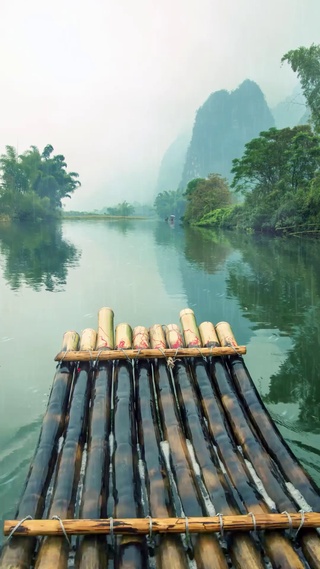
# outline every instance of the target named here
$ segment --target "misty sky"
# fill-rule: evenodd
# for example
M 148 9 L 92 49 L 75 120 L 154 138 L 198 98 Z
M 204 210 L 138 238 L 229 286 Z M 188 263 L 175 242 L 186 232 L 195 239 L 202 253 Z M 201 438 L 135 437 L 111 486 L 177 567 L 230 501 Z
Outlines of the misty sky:
M 52 3 L 41 0 L 0 0 L 0 114 L 0 153 L 4 152 L 7 143 L 17 147 L 20 154 L 33 144 L 42 149 L 48 143 L 53 145 L 56 153 L 65 155 L 69 170 L 79 171 L 82 186 L 68 204 L 68 209 L 93 209 L 116 204 L 121 200 L 153 201 L 155 184 L 159 165 L 164 152 L 177 135 L 192 124 L 196 111 L 213 91 L 223 88 L 234 89 L 246 78 L 254 79 L 263 89 L 270 107 L 287 96 L 298 81 L 287 65 L 281 66 L 281 57 L 289 49 L 320 42 L 320 0 L 89 0 L 56 0 Z

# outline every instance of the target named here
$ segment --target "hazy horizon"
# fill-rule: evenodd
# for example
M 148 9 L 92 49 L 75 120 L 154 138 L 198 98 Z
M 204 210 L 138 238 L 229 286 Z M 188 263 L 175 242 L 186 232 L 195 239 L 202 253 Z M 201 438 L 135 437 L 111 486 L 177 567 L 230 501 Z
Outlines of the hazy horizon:
M 233 90 L 247 78 L 257 82 L 264 93 L 269 106 L 273 107 L 290 94 L 299 81 L 287 64 L 281 66 L 281 58 L 286 51 L 319 42 L 320 0 L 288 0 L 263 2 L 259 0 L 242 0 L 237 3 L 227 0 L 223 4 L 213 0 L 163 0 L 161 4 L 148 0 L 89 1 L 61 0 L 48 4 L 35 0 L 27 2 L 3 0 L 0 28 L 1 67 L 0 84 L 2 101 L 1 110 L 0 153 L 5 152 L 5 145 L 14 145 L 20 154 L 32 145 L 42 148 L 50 142 L 58 154 L 64 154 L 69 169 L 79 173 L 82 186 L 68 203 L 68 209 L 97 209 L 117 203 L 121 200 L 149 202 L 153 200 L 157 175 L 163 154 L 178 135 L 193 124 L 196 111 L 213 91 L 221 89 Z

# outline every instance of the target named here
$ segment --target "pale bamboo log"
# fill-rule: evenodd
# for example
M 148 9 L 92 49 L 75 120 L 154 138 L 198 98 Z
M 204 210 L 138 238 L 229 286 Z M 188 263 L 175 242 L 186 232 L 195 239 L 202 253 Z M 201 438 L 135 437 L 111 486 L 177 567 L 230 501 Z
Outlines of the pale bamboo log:
M 82 331 L 81 337 L 80 350 L 83 351 L 94 349 L 96 346 L 97 338 L 97 334 L 95 330 L 91 328 L 87 328 Z
M 136 326 L 133 330 L 133 347 L 136 349 L 147 349 L 149 346 L 149 333 L 147 328 L 143 326 Z
M 113 326 L 114 314 L 112 308 L 104 307 L 99 310 L 98 317 L 98 330 L 97 347 L 96 345 L 97 350 L 108 350 L 114 348 L 114 331 Z
M 199 325 L 199 329 L 201 341 L 202 345 L 206 347 L 218 347 L 220 344 L 213 323 L 209 322 L 204 322 Z
M 222 515 L 223 530 L 232 532 L 243 531 L 247 532 L 255 529 L 259 531 L 266 531 L 278 529 L 290 529 L 290 523 L 287 513 L 267 513 L 263 514 L 257 514 L 254 518 L 250 515 Z M 112 529 L 110 518 L 106 519 L 62 519 L 62 523 L 67 535 L 110 534 Z M 15 535 L 28 536 L 42 536 L 49 535 L 60 536 L 64 534 L 59 520 L 37 520 L 26 520 L 15 530 Z M 148 518 L 114 518 L 113 523 L 113 533 L 119 535 L 130 535 L 135 534 L 148 535 L 150 530 L 150 523 Z M 174 533 L 186 533 L 186 519 L 182 517 L 171 517 L 169 518 L 152 518 L 152 530 L 153 534 Z M 189 533 L 215 533 L 221 531 L 220 516 L 209 516 L 207 517 L 188 517 L 188 527 Z M 316 512 L 289 512 L 293 528 L 296 529 L 320 527 L 320 513 Z M 4 535 L 8 535 L 17 525 L 17 520 L 4 520 Z
M 237 350 L 238 345 L 236 341 L 229 323 L 223 321 L 216 324 L 215 327 L 218 338 L 221 346 L 227 347 L 232 347 Z
M 183 347 L 183 340 L 181 332 L 179 327 L 175 324 L 168 324 L 166 328 L 166 340 L 169 347 L 176 349 L 182 347 Z
M 132 346 L 132 330 L 128 323 L 121 323 L 117 325 L 115 333 L 115 345 L 117 349 L 130 349 Z
M 29 471 L 25 488 L 16 513 L 16 519 L 22 519 L 28 515 L 35 517 L 41 516 L 44 510 L 46 493 L 57 458 L 58 441 L 65 427 L 67 406 L 72 380 L 72 374 L 73 366 L 65 362 L 61 362 L 53 381 L 46 412 L 44 416 L 37 447 Z M 24 540 L 18 537 L 14 537 L 2 549 L 0 560 L 0 569 L 24 569 L 30 565 L 36 543 L 34 539 Z M 64 334 L 62 345 L 64 351 L 77 349 L 79 341 L 79 335 L 73 331 L 69 331 Z
M 180 319 L 184 337 L 185 345 L 188 347 L 201 346 L 200 334 L 197 326 L 195 316 L 193 310 L 188 307 L 180 312 Z
M 55 357 L 55 361 L 60 361 L 62 360 L 66 362 L 81 361 L 90 361 L 93 359 L 100 361 L 104 361 L 116 359 L 120 360 L 129 358 L 130 359 L 153 359 L 157 358 L 180 357 L 220 356 L 233 355 L 236 353 L 242 355 L 246 354 L 246 346 L 237 346 L 237 348 L 224 347 L 200 348 L 179 348 L 177 353 L 177 349 L 167 348 L 163 350 L 155 349 L 127 349 L 123 351 L 115 350 L 99 351 L 95 350 L 89 351 L 74 351 L 72 350 L 59 352 Z
M 156 324 L 149 328 L 150 341 L 152 348 L 156 349 L 163 350 L 166 348 L 166 344 L 165 335 L 161 325 L 160 324 Z

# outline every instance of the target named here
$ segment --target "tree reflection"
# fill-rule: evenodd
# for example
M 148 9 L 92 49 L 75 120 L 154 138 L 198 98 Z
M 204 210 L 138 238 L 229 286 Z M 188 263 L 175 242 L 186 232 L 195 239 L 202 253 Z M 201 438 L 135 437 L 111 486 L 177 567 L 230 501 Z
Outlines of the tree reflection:
M 266 403 L 299 403 L 299 424 L 303 430 L 314 432 L 320 430 L 320 384 L 319 380 L 320 358 L 319 348 L 320 334 L 320 274 L 318 270 L 319 244 L 318 240 L 294 240 L 259 238 L 249 236 L 242 238 L 231 236 L 230 241 L 241 250 L 242 255 L 241 260 L 230 263 L 227 284 L 229 294 L 237 298 L 247 318 L 255 324 L 255 328 L 273 328 L 291 337 L 293 347 L 289 351 L 286 359 L 277 373 L 271 376 L 269 393 L 264 399 Z
M 43 225 L 23 224 L 0 224 L 0 252 L 4 259 L 4 265 L 3 276 L 12 289 L 16 290 L 25 284 L 38 291 L 43 287 L 50 292 L 63 290 L 67 280 L 68 268 L 77 266 L 80 256 L 80 252 L 75 246 L 63 238 L 61 225 L 56 223 Z

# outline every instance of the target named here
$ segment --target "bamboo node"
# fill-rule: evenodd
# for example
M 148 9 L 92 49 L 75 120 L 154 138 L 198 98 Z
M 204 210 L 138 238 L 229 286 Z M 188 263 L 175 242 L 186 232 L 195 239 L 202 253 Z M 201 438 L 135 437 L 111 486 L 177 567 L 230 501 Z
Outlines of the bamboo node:
M 256 519 L 254 513 L 249 511 L 248 516 L 251 516 L 253 524 L 253 531 L 256 531 L 257 529 Z
M 221 539 L 224 539 L 224 529 L 223 514 L 221 513 L 217 513 L 216 516 L 219 517 L 220 529 Z
M 11 539 L 14 534 L 23 523 L 28 519 L 33 520 L 33 517 L 30 515 L 25 516 L 22 520 L 18 521 L 18 522 L 14 528 L 12 529 L 7 538 L 6 541 L 7 542 Z
M 287 515 L 289 524 L 289 534 L 290 538 L 292 537 L 293 525 L 291 515 L 286 511 L 284 511 L 281 513 Z
M 305 511 L 301 509 L 300 511 L 299 509 L 299 513 L 301 513 L 301 519 L 300 524 L 298 528 L 294 537 L 294 539 L 296 539 L 298 535 L 298 534 L 302 528 L 304 524 L 305 518 Z
M 61 519 L 58 515 L 55 515 L 50 519 L 54 520 L 58 520 L 65 538 L 69 545 L 70 547 L 71 545 L 71 543 L 67 534 L 63 523 Z

